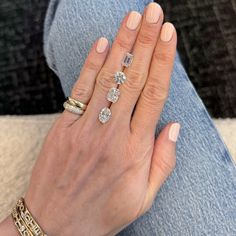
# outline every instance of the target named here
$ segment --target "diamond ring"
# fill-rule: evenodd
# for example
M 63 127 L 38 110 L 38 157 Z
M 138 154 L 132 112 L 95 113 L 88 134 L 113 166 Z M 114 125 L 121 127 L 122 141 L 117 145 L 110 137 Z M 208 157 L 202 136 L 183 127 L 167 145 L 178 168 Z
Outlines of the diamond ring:
M 87 105 L 78 100 L 75 99 L 71 97 L 66 98 L 69 100 L 67 100 L 69 104 L 76 106 L 80 108 L 85 111 L 87 107 Z
M 132 64 L 134 56 L 130 53 L 126 53 L 121 64 L 123 65 L 121 66 L 128 67 Z
M 101 110 L 98 117 L 99 121 L 103 124 L 109 121 L 112 115 L 111 110 L 107 107 L 105 107 L 101 109 Z M 107 96 L 107 100 L 113 103 L 116 103 L 118 100 L 120 95 L 120 91 L 118 88 L 114 87 L 112 87 L 108 92 Z M 114 78 L 115 82 L 119 85 L 125 83 L 125 82 L 127 78 L 124 72 L 120 71 L 119 71 L 115 73 Z M 126 67 L 129 67 L 131 64 L 133 60 L 133 55 L 129 53 L 126 53 L 123 60 L 121 64 Z
M 109 108 L 105 107 L 100 111 L 99 116 L 99 121 L 103 124 L 109 121 L 110 120 L 112 113 L 111 115 L 111 110 Z
M 78 115 L 82 115 L 84 112 L 85 111 L 80 108 L 76 106 L 71 104 L 67 101 L 63 103 L 63 105 L 64 109 L 70 112 Z
M 119 98 L 120 94 L 120 90 L 118 88 L 112 87 L 109 91 L 107 95 L 107 100 L 113 103 L 117 102 Z
M 115 73 L 117 74 L 114 75 L 114 79 L 117 84 L 120 85 L 118 84 L 123 84 L 126 80 L 127 79 L 125 74 L 124 73 L 124 72 L 119 71 Z

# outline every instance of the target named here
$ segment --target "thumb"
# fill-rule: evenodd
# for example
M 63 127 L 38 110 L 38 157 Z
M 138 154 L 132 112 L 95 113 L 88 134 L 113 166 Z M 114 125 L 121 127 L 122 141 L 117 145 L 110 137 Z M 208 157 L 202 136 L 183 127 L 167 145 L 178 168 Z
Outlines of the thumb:
M 175 150 L 176 152 L 176 143 L 179 133 L 180 127 L 180 123 L 170 123 L 163 129 L 155 142 L 155 144 L 152 158 L 150 171 L 149 176 L 149 180 L 147 196 L 146 200 L 147 204 L 147 208 L 150 208 L 152 203 L 155 198 L 157 193 L 164 182 L 171 173 L 175 167 L 176 161 Z

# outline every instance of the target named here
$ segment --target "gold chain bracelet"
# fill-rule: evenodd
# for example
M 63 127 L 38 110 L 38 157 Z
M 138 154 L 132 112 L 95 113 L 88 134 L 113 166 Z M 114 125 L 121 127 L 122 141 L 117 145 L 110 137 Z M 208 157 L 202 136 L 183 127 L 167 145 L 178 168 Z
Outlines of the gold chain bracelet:
M 18 200 L 15 207 L 13 208 L 12 213 L 12 217 L 16 226 L 18 230 L 22 236 L 47 236 L 40 227 L 34 219 L 29 211 L 26 206 L 23 198 L 22 198 Z
M 14 207 L 12 211 L 12 217 L 15 225 L 21 235 L 22 236 L 33 236 L 33 235 L 27 227 L 24 222 L 20 215 L 16 209 L 16 207 Z

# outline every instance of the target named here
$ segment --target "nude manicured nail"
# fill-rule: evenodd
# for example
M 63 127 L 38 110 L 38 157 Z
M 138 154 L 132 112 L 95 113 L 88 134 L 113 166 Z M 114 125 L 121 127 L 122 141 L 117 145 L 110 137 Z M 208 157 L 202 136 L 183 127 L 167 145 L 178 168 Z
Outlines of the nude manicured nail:
M 177 141 L 179 134 L 180 128 L 180 124 L 178 123 L 174 123 L 174 125 L 173 123 L 169 129 L 169 140 L 175 142 Z
M 106 49 L 108 45 L 108 40 L 106 38 L 102 37 L 98 40 L 96 50 L 98 53 L 103 53 Z
M 162 41 L 166 42 L 170 41 L 173 35 L 175 27 L 174 29 L 174 26 L 170 23 L 166 23 L 162 26 L 161 35 L 160 37 Z
M 159 19 L 161 12 L 161 8 L 159 4 L 155 3 L 150 3 L 147 8 L 146 15 L 146 21 L 149 23 L 157 23 Z
M 142 16 L 141 14 L 135 11 L 131 11 L 133 12 L 130 12 L 128 19 L 126 23 L 126 26 L 131 30 L 135 30 L 138 26 L 141 20 Z

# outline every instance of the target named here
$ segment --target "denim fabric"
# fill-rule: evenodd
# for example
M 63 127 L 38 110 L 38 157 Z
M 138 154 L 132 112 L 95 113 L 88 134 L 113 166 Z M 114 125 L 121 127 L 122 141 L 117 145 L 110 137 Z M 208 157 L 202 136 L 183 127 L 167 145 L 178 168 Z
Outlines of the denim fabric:
M 236 171 L 235 166 L 225 146 L 215 128 L 204 106 L 196 93 L 185 72 L 177 55 L 174 67 L 169 98 L 166 104 L 157 128 L 157 134 L 162 126 L 171 121 L 177 121 L 181 123 L 182 127 L 177 147 L 177 167 L 161 189 L 150 211 L 122 231 L 119 235 L 146 235 L 150 236 L 161 235 L 173 236 L 178 235 L 184 236 L 193 235 L 209 235 L 230 236 L 236 235 Z M 142 12 L 144 8 L 150 1 L 138 0 L 127 1 L 115 0 L 51 0 L 47 14 L 45 25 L 44 48 L 48 64 L 53 69 L 60 79 L 65 95 L 69 95 L 72 87 L 80 72 L 82 66 L 92 44 L 98 37 L 105 36 L 112 42 L 122 19 L 129 10 L 136 10 Z

